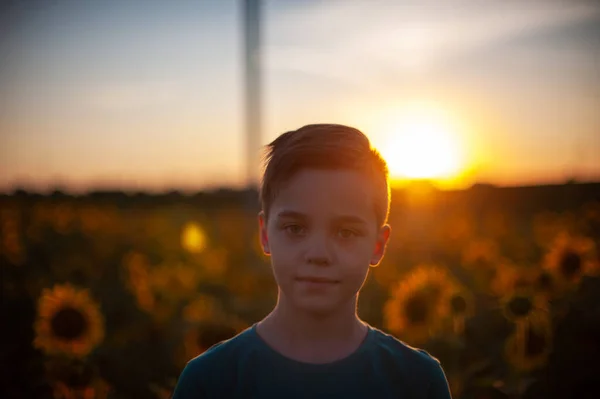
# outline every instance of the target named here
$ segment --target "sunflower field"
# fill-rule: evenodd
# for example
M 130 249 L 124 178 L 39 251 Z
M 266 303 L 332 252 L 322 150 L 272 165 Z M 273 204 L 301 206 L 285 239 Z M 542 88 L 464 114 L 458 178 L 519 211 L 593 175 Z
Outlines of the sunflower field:
M 185 363 L 214 344 L 231 337 L 264 317 L 276 302 L 276 288 L 267 259 L 260 249 L 256 224 L 257 192 L 221 190 L 190 195 L 175 192 L 159 195 L 100 192 L 75 197 L 57 191 L 46 196 L 22 191 L 0 197 L 0 253 L 3 339 L 0 396 L 4 398 L 169 398 Z M 454 398 L 600 398 L 600 192 L 600 184 L 571 183 L 566 185 L 504 188 L 482 185 L 459 191 L 439 191 L 424 183 L 392 191 L 391 223 L 393 231 L 385 258 L 379 266 L 372 269 L 360 295 L 359 314 L 365 321 L 411 345 L 426 349 L 443 363 Z

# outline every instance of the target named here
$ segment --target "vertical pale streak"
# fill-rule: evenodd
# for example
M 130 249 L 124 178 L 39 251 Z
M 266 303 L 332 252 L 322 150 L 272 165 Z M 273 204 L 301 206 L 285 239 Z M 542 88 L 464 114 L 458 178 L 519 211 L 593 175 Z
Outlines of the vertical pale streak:
M 245 228 L 246 251 L 247 265 L 251 267 L 255 262 L 253 247 L 255 237 L 253 233 L 256 229 L 256 224 L 251 222 L 255 219 L 248 216 L 257 212 L 257 201 L 256 192 L 252 189 L 258 186 L 257 182 L 258 178 L 260 136 L 261 122 L 261 89 L 260 68 L 261 58 L 260 35 L 260 0 L 242 0 L 243 4 L 244 43 L 245 81 L 245 105 L 246 153 L 246 178 L 247 196 L 246 203 L 248 218 L 240 224 Z

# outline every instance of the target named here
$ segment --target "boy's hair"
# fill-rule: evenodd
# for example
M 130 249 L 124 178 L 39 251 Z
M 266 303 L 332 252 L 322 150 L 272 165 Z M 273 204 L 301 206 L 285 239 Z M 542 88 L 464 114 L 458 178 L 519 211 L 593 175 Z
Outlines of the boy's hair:
M 386 162 L 375 148 L 371 147 L 369 140 L 360 130 L 339 124 L 311 124 L 294 131 L 290 131 L 282 134 L 266 146 L 266 151 L 263 161 L 263 171 L 260 192 L 260 203 L 267 219 L 270 208 L 280 189 L 297 172 L 302 169 L 355 170 L 366 173 L 373 183 L 375 194 L 375 211 L 379 227 L 387 222 L 390 200 L 390 191 L 388 179 L 388 168 Z

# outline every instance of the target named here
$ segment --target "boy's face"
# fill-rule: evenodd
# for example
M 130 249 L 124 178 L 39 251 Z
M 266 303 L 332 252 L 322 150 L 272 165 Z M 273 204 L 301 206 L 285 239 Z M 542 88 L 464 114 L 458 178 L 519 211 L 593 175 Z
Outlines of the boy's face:
M 390 232 L 389 226 L 379 227 L 375 216 L 373 185 L 363 173 L 347 170 L 326 170 L 304 169 L 295 174 L 279 192 L 269 211 L 269 219 L 265 220 L 263 212 L 259 215 L 260 235 L 264 250 L 271 255 L 274 274 L 283 300 L 297 308 L 319 314 L 331 313 L 354 301 L 365 280 L 370 265 L 377 265 L 382 258 Z

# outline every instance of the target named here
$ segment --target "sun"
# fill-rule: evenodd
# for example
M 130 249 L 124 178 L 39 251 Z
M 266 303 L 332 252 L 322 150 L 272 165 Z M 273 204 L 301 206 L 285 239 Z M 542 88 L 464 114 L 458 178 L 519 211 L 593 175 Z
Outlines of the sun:
M 451 178 L 457 175 L 463 167 L 463 156 L 456 133 L 452 125 L 440 111 L 428 109 L 418 109 L 399 116 L 398 121 L 388 134 L 387 142 L 382 149 L 382 153 L 387 162 L 392 177 L 398 179 L 440 179 Z
M 444 127 L 426 120 L 413 123 L 405 128 L 406 130 L 393 139 L 388 151 L 387 160 L 392 174 L 403 177 L 416 179 L 446 177 L 458 172 L 460 161 L 457 148 L 449 133 Z

